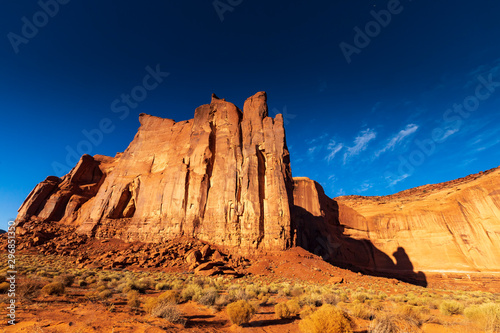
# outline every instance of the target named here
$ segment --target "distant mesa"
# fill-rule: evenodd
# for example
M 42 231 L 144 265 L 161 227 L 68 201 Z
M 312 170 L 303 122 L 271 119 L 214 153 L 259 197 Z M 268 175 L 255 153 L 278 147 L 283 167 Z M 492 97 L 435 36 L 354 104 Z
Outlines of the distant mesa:
M 409 280 L 425 284 L 425 276 L 422 272 L 438 270 L 477 271 L 500 270 L 500 170 L 496 169 L 458 181 L 427 186 L 425 191 L 417 189 L 386 197 L 369 197 L 349 196 L 332 199 L 327 197 L 318 183 L 303 177 L 293 178 L 282 115 L 269 118 L 266 92 L 259 92 L 245 101 L 243 110 L 213 94 L 211 103 L 196 108 L 193 119 L 177 122 L 141 113 L 139 130 L 126 150 L 114 157 L 84 155 L 70 173 L 61 178 L 51 176 L 36 186 L 23 203 L 16 220 L 19 226 L 55 221 L 63 225 L 76 227 L 79 234 L 100 239 L 118 238 L 127 241 L 159 242 L 179 237 L 195 238 L 241 254 L 282 251 L 298 245 L 335 264 L 364 272 L 404 276 Z

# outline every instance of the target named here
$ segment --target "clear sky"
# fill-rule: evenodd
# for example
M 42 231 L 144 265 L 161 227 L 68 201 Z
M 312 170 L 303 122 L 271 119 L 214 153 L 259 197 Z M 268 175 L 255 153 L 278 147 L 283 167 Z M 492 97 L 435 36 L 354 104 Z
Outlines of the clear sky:
M 446 181 L 495 167 L 500 164 L 500 19 L 500 2 L 493 0 L 473 1 L 295 1 L 229 0 L 207 1 L 100 1 L 56 0 L 29 1 L 2 2 L 0 57 L 0 102 L 2 134 L 0 169 L 0 228 L 4 229 L 33 187 L 49 175 L 63 176 L 74 164 L 79 153 L 113 155 L 124 150 L 133 138 L 139 125 L 138 116 L 142 112 L 179 121 L 192 118 L 196 107 L 210 102 L 211 92 L 241 107 L 246 98 L 261 90 L 267 91 L 270 114 L 284 113 L 293 176 L 307 176 L 320 182 L 331 197 L 344 194 L 383 195 L 425 184 Z

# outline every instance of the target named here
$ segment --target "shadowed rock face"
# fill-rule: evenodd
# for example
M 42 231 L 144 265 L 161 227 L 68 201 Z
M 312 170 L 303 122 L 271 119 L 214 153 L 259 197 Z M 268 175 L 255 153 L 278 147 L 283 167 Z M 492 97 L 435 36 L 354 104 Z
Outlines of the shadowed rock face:
M 275 119 L 268 117 L 266 94 L 261 92 L 247 99 L 242 112 L 234 105 L 213 95 L 211 104 L 196 108 L 194 119 L 181 122 L 140 114 L 141 125 L 134 139 L 124 153 L 112 158 L 84 156 L 75 168 L 63 178 L 49 177 L 32 191 L 21 208 L 17 219 L 21 223 L 32 219 L 59 221 L 78 226 L 79 232 L 102 238 L 116 237 L 127 240 L 136 240 L 152 242 L 182 236 L 193 237 L 227 247 L 239 247 L 245 252 L 256 250 L 283 250 L 291 246 L 290 211 L 292 180 L 282 116 L 278 114 Z
M 500 271 L 500 168 L 486 172 L 445 183 L 433 185 L 428 185 L 384 197 L 372 197 L 350 196 L 331 199 L 325 196 L 319 184 L 307 178 L 294 178 L 294 215 L 301 231 L 296 242 L 334 263 L 382 273 L 402 273 L 414 278 L 419 279 L 417 271 Z

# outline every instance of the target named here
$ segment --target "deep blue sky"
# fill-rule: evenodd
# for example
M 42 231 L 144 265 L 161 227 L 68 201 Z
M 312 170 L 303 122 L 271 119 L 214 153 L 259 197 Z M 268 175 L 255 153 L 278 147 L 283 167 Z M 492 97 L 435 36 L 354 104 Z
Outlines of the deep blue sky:
M 81 131 L 97 128 L 102 119 L 109 118 L 115 130 L 104 135 L 101 144 L 92 145 L 90 153 L 111 155 L 124 150 L 133 138 L 139 125 L 138 116 L 141 112 L 178 120 L 191 119 L 196 106 L 208 103 L 212 92 L 242 107 L 245 99 L 258 91 L 266 90 L 271 114 L 284 113 L 294 176 L 307 176 L 320 182 L 329 196 L 345 194 L 382 195 L 425 184 L 446 181 L 498 166 L 500 162 L 500 83 L 500 42 L 500 2 L 494 0 L 462 1 L 403 0 L 398 7 L 394 1 L 244 1 L 224 13 L 222 22 L 211 1 L 116 1 L 110 2 L 71 0 L 45 23 L 37 1 L 2 2 L 0 57 L 0 105 L 3 135 L 0 165 L 0 228 L 4 228 L 34 186 L 49 175 L 63 176 L 74 165 L 66 165 L 65 170 L 54 170 L 54 163 L 66 164 L 67 146 L 75 150 L 85 137 Z M 123 119 L 110 108 L 113 101 L 142 83 L 147 67 L 157 66 L 169 76 Z M 355 27 L 377 29 L 371 11 L 387 10 L 388 4 L 392 9 L 391 22 L 373 32 L 369 44 L 352 55 L 349 65 L 339 46 L 342 42 L 354 45 Z M 9 39 L 23 34 L 24 17 L 32 24 L 34 16 L 41 27 L 15 49 Z M 465 101 L 473 111 L 460 114 L 446 110 Z M 494 81 L 487 88 L 477 85 L 486 80 Z M 481 100 L 474 97 L 477 89 Z

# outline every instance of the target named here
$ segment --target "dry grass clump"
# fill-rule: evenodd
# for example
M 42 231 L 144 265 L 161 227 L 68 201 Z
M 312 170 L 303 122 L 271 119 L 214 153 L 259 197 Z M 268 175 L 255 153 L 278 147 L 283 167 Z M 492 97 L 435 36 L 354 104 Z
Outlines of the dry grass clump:
M 287 303 L 279 303 L 274 306 L 275 317 L 278 319 L 291 318 L 292 316 L 286 304 Z
M 64 294 L 65 290 L 65 286 L 63 283 L 59 282 L 53 282 L 44 286 L 41 290 L 42 294 L 47 295 L 60 295 Z
M 325 304 L 316 311 L 302 320 L 299 324 L 300 330 L 305 333 L 351 333 L 353 324 L 352 321 L 346 313 L 332 305 Z
M 468 319 L 472 321 L 476 324 L 482 329 L 486 332 L 500 332 L 500 304 L 490 303 L 484 303 L 486 304 L 476 305 L 470 306 L 465 309 L 464 314 Z
M 187 301 L 191 300 L 195 301 L 199 299 L 203 290 L 201 286 L 198 284 L 194 283 L 190 283 L 182 290 L 181 294 L 181 298 L 183 301 Z
M 450 301 L 444 301 L 440 304 L 439 309 L 440 310 L 442 314 L 450 316 L 459 314 L 463 313 L 464 307 L 461 303 L 460 303 L 456 301 L 452 300 Z
M 405 316 L 400 314 L 389 314 L 375 319 L 373 323 L 371 328 L 370 333 L 406 333 L 421 332 L 420 325 L 414 318 Z
M 75 276 L 71 274 L 64 274 L 59 276 L 58 276 L 55 278 L 55 282 L 59 282 L 63 284 L 65 285 L 63 286 L 69 287 L 73 284 L 75 280 Z
M 255 314 L 256 310 L 251 304 L 244 300 L 240 300 L 230 304 L 226 307 L 226 311 L 232 323 L 241 326 L 250 322 L 251 317 Z
M 168 302 L 164 302 L 159 304 L 154 308 L 152 309 L 151 314 L 152 316 L 162 318 L 167 320 L 172 323 L 176 323 L 181 322 L 183 321 L 182 314 L 177 304 L 172 303 Z
M 20 284 L 16 293 L 22 301 L 30 301 L 37 297 L 40 293 L 40 291 L 43 287 L 43 282 L 39 280 L 35 279 L 27 279 L 27 280 Z
M 158 296 L 158 299 L 172 303 L 174 303 L 176 304 L 181 302 L 181 299 L 178 291 L 172 290 L 168 290 Z
M 130 307 L 134 309 L 138 309 L 140 307 L 139 292 L 136 290 L 130 290 L 127 294 L 127 305 Z
M 211 306 L 215 304 L 219 296 L 219 294 L 216 288 L 214 287 L 210 287 L 206 289 L 204 289 L 201 293 L 201 295 L 197 301 L 200 304 L 206 306 Z
M 274 308 L 275 312 L 275 317 L 279 319 L 290 318 L 291 318 L 297 315 L 301 310 L 301 308 L 297 299 L 291 299 L 289 301 L 277 304 Z
M 350 309 L 350 314 L 355 317 L 358 318 L 366 320 L 372 320 L 376 317 L 372 309 L 366 305 L 359 303 L 355 303 Z

